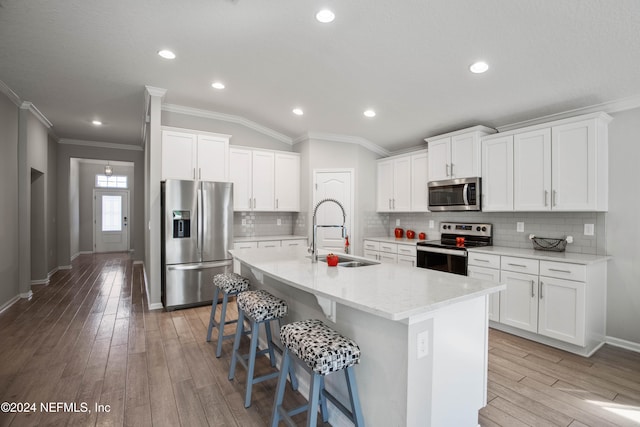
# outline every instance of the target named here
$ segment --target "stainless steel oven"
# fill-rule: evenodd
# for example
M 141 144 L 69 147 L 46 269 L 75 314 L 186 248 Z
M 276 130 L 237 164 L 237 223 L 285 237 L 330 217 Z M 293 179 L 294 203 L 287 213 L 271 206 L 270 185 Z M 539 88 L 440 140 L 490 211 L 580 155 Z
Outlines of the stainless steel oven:
M 462 275 L 467 275 L 467 248 L 492 245 L 492 224 L 465 223 L 441 223 L 441 239 L 432 241 L 421 241 L 417 243 L 417 267 L 447 272 Z
M 432 181 L 428 183 L 428 206 L 430 211 L 477 211 L 481 210 L 481 178 L 466 178 L 437 181 Z

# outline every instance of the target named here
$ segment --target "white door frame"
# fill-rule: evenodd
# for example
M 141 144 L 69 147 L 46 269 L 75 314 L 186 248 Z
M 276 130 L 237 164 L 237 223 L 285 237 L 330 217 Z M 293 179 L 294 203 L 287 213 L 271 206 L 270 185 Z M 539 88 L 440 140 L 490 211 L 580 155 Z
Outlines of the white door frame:
M 96 253 L 96 229 L 98 221 L 96 209 L 97 197 L 97 192 L 118 192 L 126 194 L 127 206 L 127 221 L 125 226 L 127 227 L 126 238 L 126 246 L 125 251 L 131 251 L 130 242 L 131 237 L 130 234 L 131 215 L 130 196 L 130 192 L 128 189 L 116 188 L 94 188 L 93 193 L 93 252 Z
M 355 204 L 355 168 L 313 168 L 312 187 L 312 198 L 311 196 L 312 205 L 310 209 L 310 215 L 309 222 L 311 225 L 311 232 L 313 236 L 313 211 L 318 201 L 316 193 L 317 187 L 317 173 L 349 173 L 351 177 L 351 187 L 349 191 L 351 192 L 349 211 L 351 214 L 349 220 L 349 224 L 347 224 L 347 232 L 349 237 L 350 249 L 350 254 L 355 254 L 356 244 L 358 237 L 355 225 L 355 212 L 354 208 Z

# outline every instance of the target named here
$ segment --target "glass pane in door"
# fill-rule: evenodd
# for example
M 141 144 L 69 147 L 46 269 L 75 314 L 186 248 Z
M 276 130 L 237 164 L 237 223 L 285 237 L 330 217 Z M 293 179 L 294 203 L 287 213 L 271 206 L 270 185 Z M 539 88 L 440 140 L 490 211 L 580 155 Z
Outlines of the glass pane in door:
M 122 231 L 122 196 L 116 196 L 102 195 L 102 231 Z

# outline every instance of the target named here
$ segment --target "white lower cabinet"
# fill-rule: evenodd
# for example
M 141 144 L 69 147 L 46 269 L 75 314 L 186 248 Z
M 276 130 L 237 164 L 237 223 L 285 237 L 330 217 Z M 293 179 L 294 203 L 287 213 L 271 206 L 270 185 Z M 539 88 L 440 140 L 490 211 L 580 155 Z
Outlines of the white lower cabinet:
M 581 346 L 585 344 L 585 311 L 586 307 L 585 290 L 585 283 L 555 278 L 541 276 L 538 314 L 538 333 L 553 338 Z
M 234 249 L 244 249 L 267 248 L 290 247 L 307 247 L 307 239 L 274 239 L 272 240 L 244 241 L 239 241 L 234 242 Z
M 501 281 L 506 284 L 507 289 L 501 292 L 500 301 L 500 322 L 504 324 L 512 326 L 532 332 L 537 332 L 538 308 L 538 299 L 537 295 L 538 281 L 538 275 L 525 274 L 507 271 L 501 271 Z
M 365 240 L 363 244 L 363 257 L 385 263 L 391 263 L 407 265 L 414 267 L 416 266 L 416 248 L 415 244 L 392 243 L 385 241 Z
M 281 242 L 281 246 L 284 247 L 306 247 L 307 245 L 307 240 L 305 239 L 296 239 L 294 240 L 282 240 Z
M 500 255 L 479 254 L 470 252 L 468 254 L 468 276 L 497 283 L 500 283 Z M 498 322 L 500 319 L 500 292 L 496 292 L 489 295 L 489 320 Z

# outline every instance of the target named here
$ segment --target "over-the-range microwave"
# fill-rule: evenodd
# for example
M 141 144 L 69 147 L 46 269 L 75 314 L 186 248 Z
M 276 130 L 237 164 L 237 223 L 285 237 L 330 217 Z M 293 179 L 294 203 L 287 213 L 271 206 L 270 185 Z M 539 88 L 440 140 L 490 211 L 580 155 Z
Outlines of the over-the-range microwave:
M 472 178 L 465 178 L 436 181 L 432 181 L 428 183 L 428 206 L 430 211 L 477 211 L 481 210 L 481 177 L 474 177 Z

